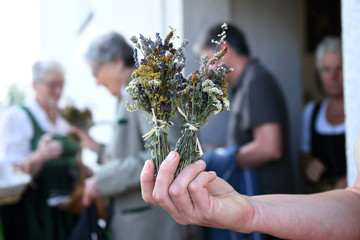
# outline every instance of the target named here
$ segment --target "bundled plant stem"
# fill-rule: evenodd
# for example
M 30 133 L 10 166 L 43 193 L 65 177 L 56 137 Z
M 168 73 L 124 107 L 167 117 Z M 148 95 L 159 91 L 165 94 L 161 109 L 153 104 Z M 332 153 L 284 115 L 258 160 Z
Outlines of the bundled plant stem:
M 145 147 L 151 151 L 152 161 L 154 162 L 155 166 L 155 170 L 156 174 L 159 167 L 162 162 L 170 152 L 170 147 L 168 141 L 168 136 L 169 128 L 172 124 L 169 120 L 167 121 L 162 120 L 156 118 L 155 113 L 154 114 L 151 123 L 153 125 L 153 129 L 142 137 L 146 140 Z
M 181 137 L 178 141 L 176 145 L 175 152 L 176 150 L 179 154 L 181 159 L 178 167 L 176 171 L 175 176 L 177 176 L 180 171 L 186 166 L 194 162 L 198 159 L 203 155 L 202 149 L 198 139 L 197 133 L 198 129 L 192 125 L 191 126 L 193 127 L 185 127 L 182 133 L 183 133 Z

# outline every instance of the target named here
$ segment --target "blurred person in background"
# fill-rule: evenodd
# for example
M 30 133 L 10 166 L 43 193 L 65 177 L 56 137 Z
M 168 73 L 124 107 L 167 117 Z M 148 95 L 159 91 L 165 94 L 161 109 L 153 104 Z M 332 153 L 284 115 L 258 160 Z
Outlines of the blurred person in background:
M 276 81 L 268 71 L 264 68 L 260 62 L 250 56 L 250 51 L 243 33 L 234 25 L 228 24 L 225 42 L 220 48 L 227 47 L 228 51 L 224 58 L 224 63 L 234 69 L 232 72 L 226 75 L 226 80 L 229 84 L 228 90 L 230 102 L 230 117 L 228 121 L 227 138 L 226 146 L 237 145 L 238 147 L 236 154 L 236 164 L 238 168 L 252 168 L 256 169 L 259 180 L 260 194 L 275 193 L 284 193 L 291 192 L 293 187 L 291 175 L 290 171 L 291 167 L 288 145 L 288 131 L 287 110 L 285 101 L 281 90 Z M 198 46 L 203 55 L 207 54 L 210 58 L 214 55 L 215 45 L 210 41 L 217 38 L 218 34 L 222 31 L 219 24 L 209 30 Z
M 146 239 L 153 240 L 172 240 L 192 239 L 193 229 L 188 226 L 182 226 L 176 223 L 168 213 L 162 209 L 144 202 L 141 195 L 140 180 L 140 174 L 145 160 L 150 158 L 150 152 L 144 148 L 144 142 L 142 136 L 151 130 L 151 126 L 142 111 L 128 112 L 124 105 L 132 98 L 127 93 L 125 89 L 129 82 L 132 73 L 135 68 L 135 64 L 133 56 L 133 50 L 121 35 L 111 32 L 95 39 L 90 45 L 85 55 L 97 83 L 106 87 L 112 95 L 118 98 L 117 111 L 112 140 L 103 155 L 103 145 L 96 142 L 87 134 L 73 127 L 71 132 L 77 134 L 81 140 L 81 145 L 98 153 L 102 160 L 103 164 L 93 177 L 86 180 L 83 201 L 85 205 L 91 204 L 97 196 L 113 198 L 114 204 L 113 215 L 110 225 L 110 232 L 113 240 L 123 239 L 140 240 Z M 180 132 L 176 134 L 169 133 L 169 142 L 174 144 L 179 137 Z
M 326 97 L 318 102 L 309 102 L 305 107 L 303 114 L 302 139 L 301 145 L 302 157 L 302 162 L 305 175 L 308 181 L 308 192 L 315 192 L 324 191 L 336 188 L 346 188 L 346 163 L 345 140 L 344 108 L 343 89 L 342 60 L 342 52 L 341 39 L 337 37 L 326 37 L 318 46 L 316 50 L 315 57 L 317 70 L 320 78 L 322 87 Z
M 64 71 L 61 65 L 53 60 L 39 60 L 33 64 L 32 71 L 33 86 L 35 93 L 35 98 L 28 101 L 22 106 L 13 106 L 2 113 L 0 125 L 0 158 L 16 165 L 32 176 L 33 181 L 21 198 L 19 203 L 0 207 L 5 239 L 18 240 L 28 239 L 33 240 L 67 240 L 75 224 L 76 217 L 55 207 L 48 206 L 47 200 L 54 191 L 61 192 L 67 192 L 71 191 L 76 178 L 71 172 L 77 166 L 76 157 L 79 147 L 78 142 L 66 135 L 67 122 L 58 115 L 58 102 L 62 94 L 64 85 Z
M 207 164 L 207 170 L 212 170 L 227 181 L 239 192 L 246 195 L 285 193 L 294 193 L 294 181 L 292 171 L 292 166 L 289 151 L 289 135 L 286 103 L 282 91 L 275 79 L 263 66 L 260 61 L 252 57 L 245 36 L 242 31 L 232 24 L 227 25 L 225 42 L 219 48 L 227 47 L 227 52 L 223 60 L 225 64 L 234 69 L 231 73 L 226 75 L 226 80 L 229 84 L 228 89 L 230 104 L 230 115 L 218 120 L 214 119 L 214 123 L 218 121 L 223 121 L 222 126 L 227 126 L 227 133 L 223 133 L 226 137 L 226 147 L 205 153 L 203 158 Z M 198 42 L 197 51 L 203 55 L 213 57 L 216 45 L 211 41 L 218 39 L 222 31 L 220 24 L 209 29 Z M 209 230 L 208 239 L 232 239 L 233 233 L 222 230 Z M 236 233 L 240 239 L 275 239 L 271 236 L 244 236 Z M 204 135 L 204 131 L 208 131 L 207 135 L 216 138 L 218 134 L 214 135 L 210 126 L 200 130 L 200 137 Z

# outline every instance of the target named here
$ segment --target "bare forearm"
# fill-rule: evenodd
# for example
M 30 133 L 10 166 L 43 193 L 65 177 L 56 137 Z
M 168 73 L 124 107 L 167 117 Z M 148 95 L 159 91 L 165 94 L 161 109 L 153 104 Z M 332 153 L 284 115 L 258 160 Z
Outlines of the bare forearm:
M 43 166 L 44 162 L 38 153 L 34 152 L 26 159 L 20 163 L 18 164 L 19 168 L 25 172 L 29 173 L 30 175 L 34 177 L 35 176 L 39 173 Z
M 99 152 L 101 145 L 102 144 L 95 142 L 97 141 L 89 141 L 86 147 L 93 151 L 97 153 L 99 153 Z
M 268 195 L 252 197 L 251 202 L 255 210 L 255 217 L 253 221 L 251 231 L 264 232 L 279 237 L 287 239 L 360 239 L 360 229 L 357 224 L 360 220 L 360 195 L 358 190 L 335 190 L 329 192 L 310 195 Z
M 265 149 L 261 148 L 258 143 L 254 142 L 254 141 L 244 145 L 243 147 L 239 148 L 237 155 L 237 163 L 239 167 L 244 168 L 249 168 L 258 167 L 267 163 L 274 160 L 272 154 Z
M 252 131 L 254 139 L 240 148 L 237 154 L 237 162 L 238 166 L 244 168 L 253 167 L 257 167 L 280 158 L 282 154 L 282 142 L 281 129 L 279 125 L 275 123 L 266 123 L 253 128 Z

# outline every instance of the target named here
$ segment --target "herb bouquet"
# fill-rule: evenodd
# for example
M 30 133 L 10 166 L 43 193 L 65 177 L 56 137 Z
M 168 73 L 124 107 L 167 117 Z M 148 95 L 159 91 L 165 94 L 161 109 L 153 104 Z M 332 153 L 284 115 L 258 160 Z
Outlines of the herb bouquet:
M 180 154 L 180 162 L 175 175 L 176 175 L 186 166 L 196 161 L 203 154 L 197 134 L 199 128 L 206 125 L 211 120 L 207 120 L 211 114 L 215 115 L 225 110 L 230 110 L 227 91 L 227 87 L 228 83 L 225 80 L 225 75 L 233 70 L 223 63 L 217 66 L 214 71 L 210 66 L 216 64 L 226 53 L 227 49 L 223 48 L 220 52 L 216 52 L 215 56 L 211 59 L 207 56 L 201 58 L 200 63 L 200 70 L 194 73 L 185 81 L 186 85 L 185 89 L 181 93 L 179 107 L 179 111 L 183 116 L 183 126 L 182 135 L 178 141 L 175 150 Z
M 137 69 L 132 74 L 132 79 L 127 90 L 132 97 L 132 101 L 127 103 L 127 107 L 128 111 L 143 110 L 151 115 L 151 122 L 153 129 L 142 137 L 147 140 L 145 147 L 151 150 L 152 158 L 155 165 L 155 170 L 156 174 L 161 163 L 166 157 L 170 151 L 169 144 L 167 138 L 169 128 L 172 124 L 170 121 L 170 117 L 175 114 L 179 101 L 179 95 L 184 86 L 183 81 L 182 71 L 185 65 L 185 57 L 184 50 L 187 44 L 185 40 L 179 48 L 174 48 L 172 41 L 174 33 L 174 29 L 171 30 L 163 42 L 158 32 L 154 41 L 149 38 L 146 38 L 140 34 L 139 39 L 135 36 L 130 39 L 136 46 L 134 52 L 134 56 Z M 142 52 L 143 57 L 139 62 L 138 58 L 138 50 Z
M 70 104 L 59 110 L 60 115 L 70 124 L 86 132 L 94 125 L 94 123 L 92 119 L 92 114 L 90 110 L 88 109 L 81 110 L 75 107 L 74 105 Z

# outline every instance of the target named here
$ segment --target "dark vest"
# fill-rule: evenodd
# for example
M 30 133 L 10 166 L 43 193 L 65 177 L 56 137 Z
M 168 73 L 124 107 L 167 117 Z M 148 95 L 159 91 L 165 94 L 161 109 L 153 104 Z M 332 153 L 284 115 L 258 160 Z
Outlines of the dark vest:
M 317 117 L 318 117 L 321 104 L 321 102 L 315 105 L 311 120 L 311 151 L 312 155 L 320 160 L 324 164 L 327 169 L 322 178 L 335 179 L 340 178 L 346 175 L 346 163 L 345 140 L 345 133 L 336 135 L 327 135 L 321 134 L 316 131 L 315 125 Z

